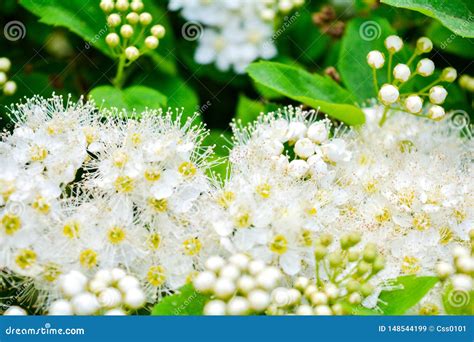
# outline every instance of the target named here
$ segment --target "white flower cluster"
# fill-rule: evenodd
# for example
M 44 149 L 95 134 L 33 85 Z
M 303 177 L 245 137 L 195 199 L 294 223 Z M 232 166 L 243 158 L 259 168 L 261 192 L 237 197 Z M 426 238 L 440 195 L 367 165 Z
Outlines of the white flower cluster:
M 281 279 L 281 273 L 278 268 L 266 265 L 262 260 L 254 260 L 244 254 L 234 254 L 226 260 L 219 256 L 213 256 L 208 259 L 205 264 L 206 270 L 198 274 L 192 283 L 199 292 L 207 294 L 211 296 L 211 300 L 206 303 L 204 310 L 204 315 L 245 315 L 263 313 L 268 307 L 271 301 L 271 291 L 275 289 Z
M 200 262 L 199 256 L 206 252 L 212 235 L 192 217 L 199 216 L 199 199 L 209 191 L 210 185 L 205 174 L 208 156 L 211 151 L 200 146 L 206 134 L 201 126 L 192 126 L 193 117 L 180 127 L 180 113 L 156 111 L 142 113 L 139 119 L 127 119 L 126 114 L 115 112 L 98 112 L 93 103 L 68 103 L 64 106 L 62 98 L 56 97 L 46 100 L 37 97 L 10 109 L 16 125 L 12 133 L 4 133 L 0 146 L 0 266 L 32 280 L 38 289 L 48 291 L 53 288 L 60 275 L 70 271 L 93 272 L 97 267 L 110 269 L 122 266 L 146 285 L 148 300 L 156 300 L 157 289 L 175 289 L 183 285 Z
M 61 298 L 54 301 L 50 304 L 48 311 L 48 315 L 125 315 L 128 310 L 136 310 L 142 308 L 146 301 L 145 292 L 141 289 L 139 280 L 136 278 L 127 274 L 123 269 L 117 268 L 111 270 L 103 269 L 99 269 L 91 279 L 79 271 L 72 271 L 59 277 L 58 286 Z
M 445 68 L 439 78 L 426 87 L 415 93 L 411 92 L 400 94 L 400 89 L 410 80 L 417 75 L 424 77 L 431 76 L 435 70 L 435 66 L 432 60 L 425 58 L 419 60 L 413 73 L 410 68 L 411 64 L 417 56 L 431 51 L 433 46 L 432 41 L 424 36 L 418 39 L 415 51 L 412 57 L 408 60 L 406 64 L 402 63 L 397 64 L 393 69 L 393 81 L 389 69 L 388 79 L 388 83 L 383 84 L 379 91 L 376 76 L 376 70 L 382 68 L 385 63 L 385 57 L 383 53 L 377 50 L 370 51 L 367 56 L 367 62 L 373 70 L 375 88 L 378 92 L 378 97 L 381 103 L 386 106 L 387 110 L 391 106 L 396 103 L 400 103 L 400 110 L 404 110 L 412 114 L 426 117 L 435 120 L 440 120 L 445 116 L 445 112 L 444 108 L 440 106 L 445 100 L 447 96 L 447 91 L 443 86 L 437 85 L 440 82 L 446 82 L 450 83 L 454 82 L 457 77 L 457 73 L 455 69 L 451 67 Z M 393 55 L 398 52 L 403 48 L 403 42 L 400 37 L 393 35 L 385 38 L 385 46 L 389 53 L 389 60 L 388 67 L 391 68 Z M 427 97 L 431 103 L 426 115 L 422 113 L 424 105 L 423 102 L 423 97 Z M 386 119 L 386 115 L 384 115 L 380 122 L 382 126 Z
M 275 18 L 278 13 L 288 13 L 293 9 L 302 5 L 305 0 L 267 0 L 263 1 L 241 0 L 226 1 L 214 0 L 201 1 L 197 0 L 170 0 L 169 9 L 174 11 L 181 10 L 181 14 L 188 22 L 183 27 L 183 34 L 185 39 L 192 39 L 199 38 L 199 43 L 194 58 L 198 64 L 209 64 L 214 63 L 219 70 L 226 71 L 232 68 L 237 73 L 243 73 L 246 66 L 258 58 L 269 59 L 275 56 L 277 52 L 273 39 Z
M 16 91 L 17 87 L 16 83 L 12 80 L 9 80 L 7 74 L 11 67 L 11 62 L 8 58 L 4 57 L 0 57 L 0 90 L 2 90 L 4 95 L 8 96 L 13 95 Z

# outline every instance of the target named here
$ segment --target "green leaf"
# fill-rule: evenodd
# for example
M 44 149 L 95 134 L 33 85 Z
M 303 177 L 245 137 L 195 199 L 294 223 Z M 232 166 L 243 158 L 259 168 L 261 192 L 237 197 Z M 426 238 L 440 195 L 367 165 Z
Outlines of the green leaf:
M 424 276 L 419 277 L 415 276 L 401 276 L 396 279 L 394 286 L 401 288 L 388 291 L 382 291 L 379 297 L 379 306 L 385 315 L 401 315 L 420 301 L 434 286 L 438 281 L 438 277 Z
M 184 286 L 176 293 L 170 296 L 164 297 L 159 303 L 155 305 L 152 311 L 152 315 L 170 316 L 183 315 L 202 315 L 203 309 L 205 304 L 208 299 L 208 296 L 201 294 L 195 290 L 191 284 L 189 284 Z
M 250 64 L 247 68 L 247 71 L 253 80 L 296 101 L 301 102 L 314 108 L 318 108 L 332 117 L 351 125 L 362 124 L 365 120 L 364 115 L 360 108 L 354 106 L 355 100 L 351 94 L 329 78 L 311 74 L 301 69 L 291 66 L 279 63 L 271 62 L 259 62 Z
M 463 38 L 453 33 L 449 30 L 437 22 L 433 22 L 428 28 L 426 32 L 427 37 L 431 39 L 435 45 L 440 49 L 453 54 L 463 57 L 467 59 L 474 59 L 474 39 L 468 38 Z
M 264 104 L 258 101 L 252 100 L 243 95 L 240 95 L 237 106 L 236 115 L 236 119 L 240 121 L 244 125 L 252 122 L 258 117 L 260 113 L 265 111 L 265 107 Z
M 166 105 L 167 98 L 161 93 L 151 88 L 143 86 L 134 86 L 124 89 L 120 89 L 110 86 L 100 86 L 91 90 L 89 97 L 95 100 L 96 104 L 100 107 L 124 109 L 130 112 L 134 111 L 141 112 L 148 108 L 149 109 L 157 109 Z
M 448 284 L 445 288 L 442 297 L 443 305 L 445 310 L 447 314 L 454 315 L 474 315 L 474 291 L 468 291 L 454 290 L 452 285 Z
M 455 33 L 463 37 L 467 37 L 474 38 L 474 26 L 472 22 L 472 18 L 474 14 L 474 2 L 471 0 L 383 0 L 380 2 L 393 6 L 412 10 L 420 12 L 441 22 L 445 26 Z

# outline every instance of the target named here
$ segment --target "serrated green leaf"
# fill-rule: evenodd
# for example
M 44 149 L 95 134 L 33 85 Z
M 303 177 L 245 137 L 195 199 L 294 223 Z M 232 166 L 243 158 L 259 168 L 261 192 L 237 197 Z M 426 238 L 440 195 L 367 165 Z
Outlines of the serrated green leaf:
M 387 291 L 382 291 L 379 297 L 379 307 L 385 315 L 402 315 L 409 309 L 415 305 L 435 286 L 438 281 L 438 277 L 424 276 L 419 277 L 415 276 L 402 276 L 393 281 L 394 286 L 401 288 L 399 289 Z
M 259 62 L 250 64 L 247 68 L 247 73 L 257 82 L 285 96 L 315 108 L 319 108 L 330 116 L 351 125 L 361 124 L 365 122 L 365 117 L 361 109 L 355 106 L 355 99 L 349 92 L 342 88 L 331 79 L 317 75 L 310 74 L 302 69 L 280 63 L 270 62 Z
M 467 37 L 474 38 L 474 27 L 472 19 L 474 15 L 474 2 L 471 0 L 383 0 L 380 2 L 393 6 L 412 10 L 420 12 L 439 21 L 445 26 L 455 33 L 463 37 Z
M 147 109 L 157 109 L 166 106 L 167 98 L 161 93 L 154 89 L 143 86 L 134 86 L 124 89 L 120 89 L 110 86 L 100 86 L 91 90 L 89 97 L 93 99 L 99 107 L 106 108 L 113 108 L 124 109 L 130 112 L 134 111 L 141 112 Z
M 196 291 L 192 285 L 190 284 L 184 286 L 176 293 L 170 296 L 164 297 L 159 303 L 155 305 L 152 311 L 152 315 L 168 316 L 171 315 L 175 316 L 178 315 L 202 315 L 204 306 L 209 297 Z

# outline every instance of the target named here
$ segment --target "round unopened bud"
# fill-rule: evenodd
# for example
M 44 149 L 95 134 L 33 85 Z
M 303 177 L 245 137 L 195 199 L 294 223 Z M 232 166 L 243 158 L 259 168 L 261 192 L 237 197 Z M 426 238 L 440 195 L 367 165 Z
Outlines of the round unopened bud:
M 228 314 L 233 315 L 244 315 L 248 314 L 250 307 L 249 301 L 245 298 L 240 296 L 236 296 L 229 301 L 227 305 L 227 310 Z
M 100 8 L 106 13 L 107 13 L 111 12 L 114 8 L 114 4 L 113 0 L 101 0 L 100 4 Z
M 27 315 L 27 312 L 22 308 L 18 306 L 10 306 L 4 313 L 3 315 L 8 316 L 23 316 Z
M 327 248 L 321 245 L 316 245 L 314 248 L 314 255 L 317 261 L 318 260 L 322 260 L 327 254 Z
M 374 51 L 370 51 L 367 56 L 367 62 L 370 67 L 377 69 L 379 69 L 383 67 L 385 60 L 383 53 L 377 50 L 372 50 Z
M 371 295 L 373 293 L 374 289 L 374 288 L 371 284 L 367 283 L 361 286 L 361 292 L 362 296 L 366 297 Z
M 349 302 L 352 304 L 357 304 L 361 303 L 362 299 L 361 294 L 357 292 L 353 292 L 349 297 Z
M 57 300 L 53 302 L 50 306 L 48 311 L 48 315 L 53 315 L 57 316 L 66 315 L 73 315 L 73 309 L 71 304 L 69 301 L 61 299 L 62 300 Z
M 93 279 L 89 282 L 88 287 L 89 291 L 93 292 L 91 293 L 96 293 L 96 294 L 106 289 L 107 288 L 107 284 L 101 280 L 99 279 Z
M 378 254 L 376 246 L 373 244 L 367 244 L 364 249 L 363 254 L 363 260 L 369 263 L 372 263 L 376 258 Z
M 242 275 L 237 281 L 237 287 L 242 293 L 246 294 L 248 293 L 256 287 L 256 283 L 253 277 L 252 277 L 248 275 Z
M 430 101 L 435 104 L 442 104 L 445 100 L 448 94 L 448 93 L 444 87 L 442 86 L 435 86 L 430 89 L 429 94 Z
M 354 262 L 358 260 L 360 256 L 359 252 L 355 251 L 349 251 L 348 254 L 348 261 L 350 262 Z
M 117 268 L 115 268 L 111 270 L 112 281 L 117 282 L 123 278 L 127 275 L 125 271 L 123 269 Z
M 235 292 L 236 288 L 235 284 L 234 283 L 231 279 L 225 278 L 220 278 L 215 282 L 214 287 L 214 292 L 216 296 L 217 297 L 221 299 L 226 299 L 230 297 Z
M 123 310 L 118 308 L 113 308 L 115 309 L 107 310 L 108 311 L 104 312 L 104 316 L 125 316 L 126 314 Z
M 132 1 L 130 5 L 131 9 L 136 12 L 141 12 L 139 11 L 143 10 L 144 6 L 143 2 L 140 0 L 132 0 Z
M 404 105 L 408 112 L 415 114 L 421 112 L 423 105 L 423 101 L 420 96 L 415 95 L 411 95 L 406 98 Z
M 262 271 L 266 266 L 264 262 L 261 260 L 252 260 L 249 264 L 248 269 L 249 273 L 255 276 L 256 275 Z
M 115 7 L 117 10 L 122 11 L 122 12 L 127 10 L 129 8 L 129 4 L 128 0 L 116 0 Z
M 354 292 L 359 291 L 360 287 L 361 286 L 359 282 L 353 279 L 349 279 L 346 285 L 346 288 L 349 293 L 350 293 Z
M 450 275 L 454 273 L 454 268 L 449 263 L 443 262 L 441 262 L 436 265 L 435 270 L 438 276 L 441 280 L 443 280 L 447 279 Z
M 162 39 L 165 35 L 166 31 L 164 27 L 165 26 L 159 25 L 155 25 L 151 27 L 150 31 L 152 35 L 159 39 Z
M 193 283 L 197 291 L 205 293 L 211 291 L 215 281 L 216 281 L 216 277 L 214 273 L 209 271 L 205 271 L 198 274 L 194 280 Z
M 145 40 L 145 45 L 147 48 L 152 50 L 157 48 L 159 44 L 159 40 L 156 37 L 152 36 L 147 36 Z
M 310 298 L 312 304 L 315 305 L 320 305 L 327 304 L 328 300 L 327 296 L 325 293 L 319 291 L 312 293 L 312 294 Z
M 335 285 L 330 283 L 325 285 L 324 291 L 327 296 L 329 300 L 335 300 L 339 295 L 339 288 Z
M 226 304 L 224 301 L 220 300 L 210 300 L 205 306 L 202 312 L 206 315 L 225 315 L 226 311 Z
M 472 272 L 474 268 L 473 262 L 473 258 L 469 256 L 464 256 L 459 258 L 458 257 L 455 261 L 455 265 L 457 270 L 462 273 L 468 274 L 472 273 Z
M 405 64 L 400 63 L 396 65 L 393 70 L 393 75 L 395 79 L 401 82 L 406 82 L 409 78 L 411 74 L 409 67 Z
M 233 280 L 236 280 L 240 275 L 240 271 L 238 267 L 232 264 L 226 264 L 220 271 L 220 276 L 226 278 Z
M 401 38 L 399 36 L 395 35 L 391 35 L 386 38 L 384 42 L 385 46 L 390 53 L 395 53 L 400 51 L 403 47 L 403 42 Z
M 441 76 L 441 80 L 446 82 L 450 82 L 450 83 L 455 81 L 457 77 L 457 70 L 451 67 L 446 67 L 448 68 L 443 69 Z
M 315 146 L 313 142 L 309 139 L 307 138 L 303 138 L 298 140 L 297 139 L 296 145 L 295 143 L 294 150 L 295 154 L 301 158 L 306 159 L 315 153 Z
M 87 282 L 87 278 L 80 272 L 76 271 L 72 271 L 64 275 L 59 278 L 59 287 L 63 294 L 68 297 L 72 297 L 79 294 L 84 291 Z
M 294 121 L 296 122 L 291 122 L 289 123 L 287 132 L 286 137 L 288 141 L 293 142 L 297 141 L 297 140 L 305 137 L 307 130 L 307 129 L 306 125 L 302 122 Z
M 379 256 L 378 256 L 372 265 L 372 271 L 373 273 L 377 273 L 383 269 L 384 269 L 385 265 L 385 261 L 383 257 Z
M 348 235 L 349 239 L 349 242 L 351 247 L 357 245 L 361 240 L 361 234 L 357 232 L 353 232 Z
M 72 306 L 75 314 L 80 315 L 91 315 L 95 313 L 100 307 L 99 303 L 97 300 L 96 296 L 90 293 L 83 293 L 74 297 L 71 301 Z
M 114 288 L 108 288 L 103 291 L 102 291 L 98 297 L 98 300 L 101 306 L 107 308 L 112 308 L 117 306 L 121 303 L 122 299 L 122 295 L 120 291 L 118 289 Z
M 106 37 L 106 41 L 107 45 L 113 48 L 114 47 L 118 46 L 120 42 L 120 38 L 118 34 L 114 33 L 109 33 Z
M 433 120 L 437 121 L 442 119 L 445 115 L 445 111 L 443 107 L 436 105 L 432 105 L 434 106 L 431 106 L 428 112 L 428 117 Z
M 306 304 L 305 304 L 298 306 L 295 313 L 297 314 L 295 315 L 308 316 L 312 315 L 314 314 L 313 310 L 311 306 Z
M 294 287 L 299 290 L 302 291 L 304 291 L 309 284 L 310 282 L 308 278 L 304 277 L 299 277 L 295 280 L 294 284 Z
M 139 51 L 136 47 L 132 46 L 125 48 L 125 56 L 131 61 L 135 61 L 140 56 L 140 52 Z
M 309 299 L 313 293 L 314 293 L 318 291 L 318 288 L 313 284 L 311 284 L 307 286 L 304 292 L 304 296 Z
M 209 270 L 213 272 L 217 272 L 225 265 L 225 261 L 222 257 L 218 256 L 211 256 L 211 257 L 207 259 L 205 263 L 205 267 Z
M 232 255 L 229 259 L 229 262 L 236 266 L 241 270 L 246 270 L 250 261 L 250 258 L 246 255 L 242 253 Z
M 432 41 L 428 38 L 426 37 L 422 37 L 418 39 L 416 45 L 416 49 L 418 53 L 427 53 L 431 51 L 433 47 Z
M 111 14 L 107 17 L 107 22 L 110 27 L 116 27 L 121 24 L 121 19 L 119 14 L 115 13 Z
M 134 30 L 132 26 L 128 24 L 124 24 L 126 25 L 122 25 L 120 29 L 120 34 L 126 39 L 127 39 L 133 36 L 134 32 Z
M 456 246 L 453 251 L 452 253 L 454 258 L 458 258 L 466 256 L 469 256 L 469 250 L 466 248 L 462 246 Z
M 274 20 L 275 16 L 275 12 L 273 9 L 269 8 L 264 8 L 260 13 L 260 17 L 265 21 L 270 21 Z
M 145 303 L 146 299 L 145 295 L 141 289 L 137 288 L 133 288 L 133 289 L 128 290 L 125 295 L 124 302 L 127 306 L 133 309 L 138 309 L 142 307 Z
M 473 280 L 471 276 L 464 274 L 457 274 L 453 276 L 452 275 L 451 279 L 453 287 L 455 290 L 466 291 L 472 291 L 473 285 Z
M 362 262 L 359 263 L 357 267 L 357 274 L 359 275 L 363 275 L 367 273 L 370 269 L 370 264 L 367 263 L 362 261 Z
M 288 174 L 295 178 L 300 178 L 304 177 L 307 173 L 309 169 L 309 166 L 306 161 L 302 160 L 293 160 L 289 163 L 288 168 Z
M 399 93 L 398 88 L 390 84 L 384 84 L 379 91 L 378 95 L 380 100 L 383 104 L 388 105 L 395 103 L 398 99 L 399 97 Z
M 330 307 L 326 305 L 318 305 L 314 310 L 315 314 L 318 315 L 322 315 L 326 316 L 329 315 L 333 315 L 333 313 Z
M 332 267 L 338 267 L 342 265 L 343 261 L 342 257 L 341 257 L 340 253 L 336 252 L 333 252 L 328 256 L 329 264 Z
M 7 80 L 8 79 L 6 73 L 2 72 L 0 72 L 0 86 L 4 84 Z
M 8 72 L 11 67 L 11 62 L 8 58 L 4 57 L 1 57 L 0 60 L 0 71 L 4 72 Z
M 328 130 L 325 124 L 321 122 L 317 122 L 319 123 L 314 123 L 310 125 L 307 131 L 307 137 L 313 141 L 315 143 L 320 144 L 327 140 L 328 138 Z
M 424 58 L 419 61 L 417 65 L 417 70 L 416 68 L 417 73 L 425 77 L 432 75 L 435 69 L 435 65 L 434 65 L 433 61 L 427 58 Z
M 138 279 L 132 276 L 128 275 L 124 277 L 118 282 L 118 287 L 121 291 L 126 292 L 131 289 L 138 288 L 139 288 L 140 284 Z
M 270 291 L 276 287 L 279 280 L 280 280 L 281 274 L 279 270 L 277 268 L 273 267 L 267 267 L 258 274 L 256 280 L 257 284 L 262 288 Z
M 140 23 L 145 26 L 150 24 L 152 22 L 153 18 L 151 14 L 147 12 L 144 12 L 140 14 Z
M 250 303 L 250 306 L 254 311 L 259 312 L 263 311 L 267 308 L 270 303 L 271 300 L 270 296 L 266 291 L 258 289 L 255 289 L 248 294 L 248 299 Z
M 132 13 L 127 14 L 126 18 L 129 24 L 134 25 L 138 23 L 140 18 L 138 14 L 139 13 L 134 12 L 130 12 Z

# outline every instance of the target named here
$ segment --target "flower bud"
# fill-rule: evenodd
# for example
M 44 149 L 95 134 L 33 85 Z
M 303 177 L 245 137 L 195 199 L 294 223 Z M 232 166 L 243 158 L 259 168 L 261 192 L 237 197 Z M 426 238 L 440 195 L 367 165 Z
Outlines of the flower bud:
M 325 124 L 321 122 L 317 122 L 319 123 L 314 123 L 310 125 L 307 131 L 307 137 L 315 143 L 320 144 L 327 140 L 328 138 L 328 132 L 327 128 Z
M 428 38 L 426 37 L 422 37 L 418 39 L 416 45 L 416 49 L 419 54 L 423 53 L 427 53 L 431 51 L 433 47 L 432 41 Z
M 115 13 L 111 14 L 107 17 L 107 22 L 109 26 L 113 28 L 119 26 L 121 22 L 121 18 L 119 14 Z
M 217 272 L 225 265 L 225 261 L 222 257 L 218 256 L 212 256 L 208 258 L 205 263 L 205 267 L 209 270 L 213 272 Z
M 446 90 L 443 86 L 435 86 L 430 89 L 429 94 L 430 101 L 435 104 L 442 104 L 445 100 L 447 96 L 448 92 Z
M 297 314 L 295 315 L 305 316 L 309 316 L 314 314 L 313 310 L 311 306 L 306 304 L 305 304 L 298 306 L 295 313 Z
M 353 262 L 357 261 L 360 257 L 360 256 L 359 252 L 355 251 L 349 251 L 348 254 L 348 260 L 349 262 Z
M 4 84 L 3 91 L 5 95 L 9 96 L 13 95 L 16 91 L 17 90 L 17 86 L 15 82 L 10 80 Z
M 437 121 L 442 119 L 445 115 L 445 111 L 443 107 L 436 105 L 432 105 L 434 106 L 431 106 L 428 112 L 428 117 L 433 120 Z
M 165 35 L 166 31 L 164 27 L 165 26 L 159 25 L 155 25 L 151 27 L 151 31 L 150 29 L 152 35 L 159 39 L 162 39 Z
M 374 289 L 374 288 L 371 284 L 367 283 L 361 286 L 361 294 L 365 297 L 369 296 L 373 293 Z
M 448 68 L 443 69 L 441 76 L 441 80 L 450 83 L 455 81 L 457 77 L 457 70 L 451 67 L 446 67 Z
M 125 11 L 129 8 L 129 4 L 128 0 L 117 0 L 115 6 L 116 9 L 123 12 L 124 11 Z
M 304 177 L 307 173 L 309 169 L 309 167 L 306 161 L 302 160 L 294 160 L 289 163 L 288 168 L 288 173 L 295 178 L 300 178 Z
M 261 312 L 265 310 L 268 306 L 269 305 L 271 300 L 270 296 L 266 291 L 258 289 L 257 289 L 250 292 L 247 297 L 250 303 L 250 307 L 255 311 L 257 312 Z
M 332 235 L 325 233 L 320 236 L 319 240 L 322 245 L 327 247 L 328 246 L 332 244 L 333 239 Z
M 310 283 L 309 279 L 305 277 L 299 277 L 295 280 L 294 287 L 297 289 L 303 292 Z
M 361 240 L 361 234 L 356 232 L 353 232 L 348 235 L 349 237 L 350 248 L 351 247 L 357 245 Z
M 225 278 L 220 278 L 214 283 L 214 287 L 213 289 L 215 294 L 217 298 L 224 299 L 226 299 L 230 297 L 235 292 L 236 288 L 235 284 L 234 283 L 231 279 Z
M 377 50 L 372 50 L 374 51 L 370 51 L 367 56 L 367 62 L 370 67 L 377 69 L 379 69 L 383 67 L 385 60 L 383 53 Z
M 317 315 L 322 315 L 326 316 L 331 315 L 333 314 L 331 309 L 329 306 L 325 305 L 319 305 L 314 309 L 314 313 Z
M 8 79 L 6 74 L 4 72 L 0 72 L 0 86 L 4 84 L 7 80 Z
M 448 278 L 454 271 L 453 267 L 448 263 L 444 262 L 440 262 L 435 266 L 435 270 L 438 276 L 441 280 L 444 280 Z
M 372 271 L 373 273 L 377 273 L 384 269 L 385 265 L 385 261 L 383 257 L 379 256 L 375 259 L 375 260 L 372 265 Z
M 357 269 L 357 274 L 359 275 L 363 275 L 367 273 L 370 269 L 370 265 L 366 262 L 362 261 L 358 264 Z
M 220 300 L 210 300 L 205 306 L 203 310 L 204 315 L 225 315 L 226 311 L 226 304 L 224 301 Z
M 273 9 L 269 8 L 264 8 L 260 13 L 260 17 L 265 21 L 270 21 L 274 20 L 275 16 L 275 12 Z
M 390 84 L 384 84 L 379 91 L 378 95 L 381 102 L 385 105 L 389 105 L 394 103 L 398 100 L 399 96 L 399 93 L 398 88 Z
M 400 51 L 403 47 L 403 42 L 401 38 L 399 36 L 395 35 L 390 35 L 392 36 L 387 37 L 384 42 L 385 46 L 390 53 L 395 53 Z
M 405 64 L 400 63 L 395 66 L 393 70 L 393 75 L 395 79 L 401 82 L 406 82 L 409 78 L 411 74 L 411 72 L 408 66 Z
M 4 57 L 1 57 L 0 60 L 0 71 L 3 72 L 8 72 L 11 66 L 11 62 L 8 58 Z
M 424 58 L 419 61 L 417 65 L 417 70 L 416 68 L 417 73 L 425 77 L 432 75 L 435 69 L 435 65 L 434 65 L 433 61 L 427 58 Z
M 294 147 L 294 151 L 296 155 L 303 159 L 307 159 L 315 153 L 315 146 L 313 142 L 310 139 L 306 138 L 302 138 L 297 141 Z
M 346 288 L 349 293 L 355 292 L 359 290 L 361 286 L 359 282 L 358 281 L 353 279 L 349 279 L 346 285 Z
M 355 305 L 356 304 L 360 304 L 362 300 L 362 299 L 361 295 L 357 292 L 353 292 L 349 297 L 349 301 L 350 303 Z
M 423 105 L 423 101 L 420 96 L 415 95 L 411 95 L 406 98 L 405 103 L 405 107 L 409 113 L 416 114 L 421 112 Z
M 324 246 L 320 245 L 316 245 L 314 249 L 314 253 L 316 260 L 320 260 L 324 258 L 325 257 L 327 253 L 327 249 Z
M 119 45 L 120 41 L 120 37 L 115 33 L 109 33 L 106 37 L 106 39 L 105 39 L 108 46 L 113 48 Z
M 310 299 L 312 304 L 316 306 L 317 305 L 322 305 L 327 304 L 328 300 L 328 299 L 325 293 L 319 291 L 315 291 L 317 292 L 312 293 Z
M 245 315 L 249 312 L 250 306 L 249 302 L 246 298 L 239 296 L 237 296 L 233 298 L 228 302 L 227 307 L 228 314 L 233 315 Z
M 133 36 L 134 32 L 133 27 L 130 25 L 126 24 L 122 26 L 121 26 L 120 30 L 120 34 L 126 39 L 130 38 Z
M 132 12 L 128 14 L 127 14 L 126 18 L 129 24 L 134 25 L 138 23 L 140 18 L 138 14 L 136 12 Z
M 334 252 L 329 255 L 328 260 L 331 267 L 338 267 L 342 265 L 343 261 L 342 257 L 341 257 L 340 253 L 336 252 Z
M 364 249 L 363 254 L 363 260 L 369 263 L 372 263 L 376 258 L 378 254 L 376 246 L 373 244 L 367 244 Z
M 106 13 L 107 13 L 111 12 L 114 8 L 114 4 L 113 0 L 101 0 L 100 4 L 100 8 Z
M 144 12 L 140 14 L 140 23 L 145 26 L 149 25 L 152 21 L 153 19 L 151 14 L 147 12 Z
M 140 0 L 132 0 L 131 4 L 130 5 L 131 9 L 136 12 L 140 12 L 144 7 L 143 2 Z
M 214 273 L 209 271 L 205 271 L 198 274 L 194 280 L 193 279 L 193 284 L 197 291 L 204 293 L 211 291 L 215 281 L 216 281 L 216 277 Z
M 140 52 L 139 51 L 136 47 L 132 46 L 125 48 L 125 56 L 131 61 L 135 61 L 140 56 Z
M 157 48 L 159 44 L 159 40 L 156 37 L 152 36 L 147 36 L 145 40 L 145 45 L 147 48 L 152 50 Z

